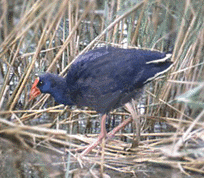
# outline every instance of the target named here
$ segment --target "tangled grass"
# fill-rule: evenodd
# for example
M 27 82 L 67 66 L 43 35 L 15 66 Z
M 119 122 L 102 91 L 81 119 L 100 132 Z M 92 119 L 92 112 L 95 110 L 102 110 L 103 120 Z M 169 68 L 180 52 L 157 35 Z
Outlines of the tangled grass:
M 0 117 L 0 136 L 14 141 L 22 147 L 35 150 L 39 148 L 46 148 L 62 155 L 68 153 L 66 163 L 75 162 L 80 163 L 81 168 L 89 162 L 100 166 L 101 176 L 104 176 L 104 167 L 124 173 L 134 173 L 138 165 L 142 163 L 153 163 L 170 166 L 178 169 L 187 175 L 194 175 L 194 173 L 204 174 L 204 118 L 204 37 L 203 0 L 170 1 L 165 0 L 123 1 L 93 1 L 44 0 L 32 1 L 10 1 L 0 0 L 0 15 Z M 136 131 L 134 126 L 130 125 L 132 132 L 124 131 L 117 134 L 117 138 L 102 145 L 103 149 L 97 148 L 93 151 L 102 156 L 95 156 L 91 154 L 81 160 L 77 154 L 98 135 L 93 130 L 88 136 L 81 134 L 79 129 L 82 120 L 87 121 L 87 125 L 94 126 L 93 122 L 97 121 L 97 113 L 89 109 L 68 108 L 57 104 L 47 95 L 43 95 L 36 101 L 28 102 L 28 94 L 31 86 L 37 74 L 44 72 L 50 72 L 65 76 L 68 69 L 78 56 L 95 47 L 106 44 L 110 44 L 114 46 L 128 48 L 133 47 L 145 49 L 155 49 L 167 52 L 172 52 L 173 67 L 167 76 L 159 78 L 146 86 L 141 99 L 136 105 L 140 118 L 140 143 L 135 147 L 131 147 Z M 120 121 L 131 115 L 122 108 L 111 113 L 111 119 Z M 66 177 L 73 172 L 68 163 L 66 169 Z M 158 132 L 154 131 L 157 125 L 166 127 Z

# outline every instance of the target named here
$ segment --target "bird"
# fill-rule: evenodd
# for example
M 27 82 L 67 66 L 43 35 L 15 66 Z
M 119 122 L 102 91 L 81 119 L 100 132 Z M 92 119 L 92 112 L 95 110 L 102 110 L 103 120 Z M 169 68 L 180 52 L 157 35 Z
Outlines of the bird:
M 106 117 L 109 112 L 122 106 L 128 103 L 133 99 L 136 99 L 144 85 L 145 85 L 159 76 L 165 74 L 173 66 L 173 62 L 170 61 L 171 55 L 170 53 L 149 50 L 130 48 L 127 49 L 110 46 L 106 46 L 93 49 L 78 57 L 69 68 L 66 77 L 62 77 L 51 73 L 46 73 L 35 79 L 30 91 L 29 100 L 32 100 L 42 93 L 46 93 L 51 94 L 57 103 L 67 105 L 69 106 L 76 105 L 80 107 L 88 107 L 96 111 L 101 115 L 101 131 L 98 137 L 97 141 L 87 147 L 81 154 L 83 155 L 87 154 L 102 141 L 102 139 L 106 137 L 107 133 L 105 127 Z

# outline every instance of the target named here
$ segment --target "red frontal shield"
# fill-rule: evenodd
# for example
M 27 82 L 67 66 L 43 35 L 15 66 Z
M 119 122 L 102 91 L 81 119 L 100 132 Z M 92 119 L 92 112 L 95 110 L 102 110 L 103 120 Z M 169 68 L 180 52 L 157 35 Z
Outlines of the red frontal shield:
M 41 92 L 37 86 L 37 85 L 39 82 L 39 78 L 37 78 L 36 80 L 35 78 L 34 84 L 33 84 L 31 89 L 30 92 L 29 97 L 29 101 L 33 100 L 35 98 L 39 95 L 41 94 Z

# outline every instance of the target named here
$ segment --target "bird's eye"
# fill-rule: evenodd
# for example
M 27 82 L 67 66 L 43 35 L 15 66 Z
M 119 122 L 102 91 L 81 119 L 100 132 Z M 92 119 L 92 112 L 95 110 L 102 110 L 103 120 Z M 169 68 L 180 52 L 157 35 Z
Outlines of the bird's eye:
M 39 85 L 43 85 L 43 81 L 39 81 Z

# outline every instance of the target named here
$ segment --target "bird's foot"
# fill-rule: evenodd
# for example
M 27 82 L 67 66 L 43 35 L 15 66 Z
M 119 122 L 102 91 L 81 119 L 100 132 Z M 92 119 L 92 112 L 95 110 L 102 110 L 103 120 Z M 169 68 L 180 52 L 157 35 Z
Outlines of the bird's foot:
M 103 138 L 106 138 L 106 142 L 114 136 L 118 131 L 131 122 L 132 118 L 130 117 L 124 121 L 116 127 L 111 131 L 108 133 L 104 132 L 103 134 L 101 131 L 101 133 L 96 141 L 89 145 L 80 155 L 80 156 L 84 156 L 89 153 L 93 149 L 102 142 Z

